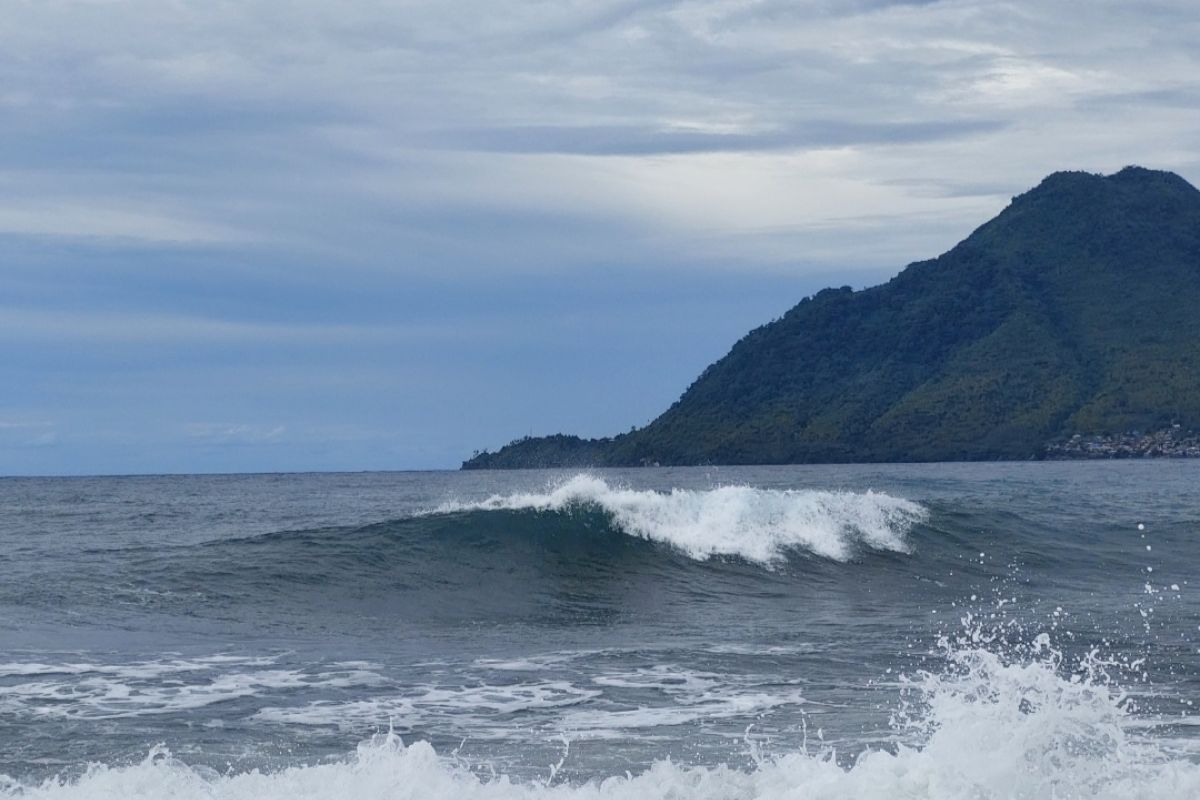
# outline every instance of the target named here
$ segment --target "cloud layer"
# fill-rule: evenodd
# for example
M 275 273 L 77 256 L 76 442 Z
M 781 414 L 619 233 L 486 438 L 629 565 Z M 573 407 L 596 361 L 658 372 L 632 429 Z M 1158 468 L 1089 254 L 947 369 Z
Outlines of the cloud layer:
M 23 387 L 0 404 L 0 419 L 45 421 L 54 432 L 36 451 L 0 443 L 0 472 L 450 465 L 465 449 L 560 427 L 598 434 L 644 422 L 740 333 L 826 283 L 865 284 L 946 249 L 1051 170 L 1110 171 L 1129 163 L 1172 169 L 1200 182 L 1200 19 L 1189 2 L 1119 3 L 927 2 L 792 0 L 404 2 L 49 0 L 14 5 L 0 34 L 0 238 L 6 243 L 8 296 L 0 305 L 0 380 Z M 197 430 L 279 433 L 197 437 Z

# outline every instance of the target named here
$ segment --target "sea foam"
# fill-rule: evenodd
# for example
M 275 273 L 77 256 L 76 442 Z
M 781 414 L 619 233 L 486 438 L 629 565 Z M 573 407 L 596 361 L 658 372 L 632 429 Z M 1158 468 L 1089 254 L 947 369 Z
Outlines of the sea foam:
M 567 512 L 580 508 L 598 508 L 610 515 L 616 527 L 628 534 L 669 545 L 700 561 L 715 556 L 735 556 L 761 563 L 777 562 L 790 550 L 801 550 L 839 561 L 850 559 L 857 546 L 906 553 L 905 535 L 912 526 L 927 519 L 927 510 L 917 503 L 882 493 L 762 489 L 743 486 L 724 486 L 707 490 L 672 489 L 670 493 L 614 487 L 598 477 L 582 473 L 539 492 L 494 495 L 478 503 L 447 502 L 436 508 L 434 514 L 481 510 L 523 510 Z
M 617 774 L 584 782 L 561 780 L 558 766 L 548 766 L 543 780 L 518 780 L 438 755 L 427 742 L 403 743 L 394 733 L 375 737 L 341 762 L 295 767 L 268 773 L 257 771 L 229 774 L 189 766 L 158 746 L 142 762 L 127 766 L 93 765 L 80 777 L 26 785 L 0 776 L 0 797 L 63 800 L 78 798 L 155 798 L 159 800 L 312 798 L 389 798 L 395 800 L 762 800 L 894 800 L 1129 800 L 1200 797 L 1200 764 L 1171 756 L 1159 740 L 1138 736 L 1122 696 L 1103 682 L 1081 674 L 1067 675 L 1052 662 L 1036 659 L 1012 664 L 992 652 L 968 649 L 953 653 L 944 673 L 914 678 L 914 715 L 897 720 L 897 734 L 918 732 L 919 743 L 865 750 L 848 764 L 827 748 L 756 758 L 756 765 L 746 770 L 719 764 L 690 766 L 661 760 L 639 775 Z

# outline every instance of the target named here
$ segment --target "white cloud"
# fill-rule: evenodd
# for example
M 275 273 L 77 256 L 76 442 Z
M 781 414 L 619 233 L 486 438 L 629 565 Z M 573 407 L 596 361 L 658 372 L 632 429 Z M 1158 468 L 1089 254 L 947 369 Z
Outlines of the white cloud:
M 0 35 L 4 100 L 20 119 L 10 138 L 47 148 L 77 145 L 92 153 L 88 175 L 71 174 L 51 156 L 10 178 L 10 196 L 35 200 L 0 203 L 0 232 L 112 237 L 188 243 L 267 242 L 332 254 L 407 248 L 413 226 L 393 224 L 418 211 L 453 218 L 468 236 L 488 236 L 488 214 L 563 215 L 598 221 L 613 235 L 656 229 L 657 240 L 677 234 L 684 257 L 697 227 L 722 237 L 742 269 L 770 250 L 744 234 L 755 228 L 827 228 L 837 217 L 859 220 L 843 230 L 847 251 L 854 251 L 868 217 L 880 237 L 904 238 L 913 212 L 963 216 L 963 200 L 910 194 L 894 177 L 927 180 L 1004 183 L 1014 192 L 1054 168 L 1101 168 L 1115 162 L 1188 167 L 1197 160 L 1193 145 L 1165 160 L 1123 109 L 1084 104 L 1117 94 L 1197 89 L 1196 20 L 1188 4 L 1166 2 L 1143 8 L 1102 1 L 1081 16 L 1064 4 L 954 0 L 932 4 L 733 2 L 722 0 L 587 2 L 407 3 L 401 11 L 375 0 L 184 5 L 139 0 L 95 5 L 61 1 L 22 5 Z M 1147 99 L 1138 112 L 1155 116 L 1157 139 L 1195 143 L 1200 121 L 1160 114 Z M 398 266 L 409 271 L 445 268 L 413 259 Z M 1081 129 L 1092 139 L 1081 154 L 1072 141 Z M 1023 149 L 1031 137 L 1049 144 Z M 108 198 L 142 198 L 135 206 Z
M 477 328 L 450 323 L 411 323 L 400 321 L 390 324 L 331 324 L 232 320 L 184 314 L 25 309 L 0 307 L 0 342 L 76 342 L 163 345 L 197 344 L 300 345 L 345 345 L 374 341 L 416 344 L 433 341 L 450 342 L 465 340 L 480 333 Z
M 221 422 L 192 422 L 184 425 L 184 432 L 189 438 L 202 441 L 208 444 L 263 444 L 281 440 L 287 431 L 287 426 Z
M 59 441 L 59 432 L 55 423 L 41 420 L 10 420 L 0 420 L 0 447 L 18 448 L 37 447 L 48 447 L 56 445 Z
M 38 411 L 0 426 L 0 443 L 100 440 L 106 448 L 147 441 L 311 443 L 319 461 L 335 448 L 315 444 L 353 408 L 363 431 L 417 429 L 429 442 L 500 443 L 538 420 L 595 433 L 622 415 L 641 421 L 692 376 L 681 374 L 720 355 L 736 335 L 824 283 L 861 284 L 947 249 L 1052 170 L 1113 171 L 1131 162 L 1174 170 L 1200 183 L 1200 19 L 1193 0 L 1050 2 L 1035 0 L 564 0 L 405 0 L 257 0 L 209 2 L 39 0 L 8 5 L 0 33 L 0 237 L 6 246 L 0 340 L 7 408 Z M 637 375 L 652 372 L 661 384 L 652 403 Z M 48 427 L 20 427 L 39 413 L 61 421 Z M 32 469 L 23 450 L 9 469 Z M 637 305 L 653 294 L 663 313 Z M 58 469 L 84 468 L 66 455 Z M 605 361 L 618 340 L 627 350 Z
M 53 422 L 37 421 L 32 422 L 26 421 L 22 421 L 0 420 L 0 430 L 39 430 L 53 427 Z
M 68 198 L 60 202 L 30 203 L 26 201 L 0 200 L 0 235 L 9 234 L 79 238 L 93 237 L 151 242 L 196 243 L 230 243 L 250 240 L 247 235 L 227 226 L 165 215 L 161 210 L 121 208 L 122 201 L 100 197 L 85 204 L 78 198 Z

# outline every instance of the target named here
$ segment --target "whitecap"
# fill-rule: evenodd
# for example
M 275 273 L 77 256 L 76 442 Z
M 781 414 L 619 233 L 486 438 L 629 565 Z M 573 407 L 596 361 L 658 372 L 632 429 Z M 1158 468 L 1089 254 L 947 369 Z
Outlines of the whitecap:
M 799 550 L 841 561 L 849 560 L 856 547 L 907 553 L 906 533 L 929 515 L 919 503 L 871 491 L 863 493 L 804 490 L 763 489 L 746 486 L 724 486 L 706 490 L 675 489 L 665 492 L 612 487 L 601 478 L 582 473 L 540 492 L 495 495 L 478 502 L 447 502 L 434 509 L 432 514 L 484 510 L 524 510 L 566 512 L 583 507 L 599 508 L 611 516 L 616 527 L 630 535 L 666 544 L 700 561 L 716 556 L 735 556 L 765 564 L 780 561 L 789 550 Z
M 28 784 L 0 776 L 0 798 L 59 800 L 151 797 L 160 800 L 269 800 L 300 797 L 411 800 L 777 800 L 890 800 L 901 797 L 917 800 L 1049 800 L 1143 800 L 1200 796 L 1200 765 L 1172 753 L 1162 741 L 1138 734 L 1121 694 L 1101 678 L 1065 674 L 1053 658 L 1010 663 L 998 654 L 974 648 L 951 652 L 949 666 L 941 674 L 921 674 L 910 682 L 914 704 L 898 716 L 896 732 L 916 735 L 916 744 L 869 748 L 848 763 L 825 744 L 768 758 L 755 751 L 755 765 L 744 770 L 720 764 L 685 765 L 664 759 L 638 775 L 620 773 L 583 782 L 554 781 L 560 770 L 548 767 L 545 780 L 520 780 L 496 771 L 472 769 L 453 758 L 440 757 L 427 742 L 403 743 L 394 733 L 372 738 L 343 761 L 264 772 L 256 770 L 223 774 L 184 763 L 159 746 L 137 765 L 91 765 L 82 776 Z

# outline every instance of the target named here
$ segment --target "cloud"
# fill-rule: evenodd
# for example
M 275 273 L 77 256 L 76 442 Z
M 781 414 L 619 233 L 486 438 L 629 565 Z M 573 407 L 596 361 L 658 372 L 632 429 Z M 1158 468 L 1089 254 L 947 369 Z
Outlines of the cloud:
M 233 229 L 200 221 L 172 217 L 157 210 L 120 208 L 121 200 L 97 199 L 86 205 L 74 200 L 61 203 L 28 203 L 24 201 L 0 201 L 0 234 L 10 234 L 80 238 L 99 237 L 153 242 L 196 243 L 230 243 L 249 238 Z
M 21 448 L 33 448 L 52 447 L 59 443 L 59 434 L 55 423 L 46 421 L 8 420 L 0 420 L 0 447 Z
M 1005 123 L 990 120 L 954 121 L 856 123 L 832 120 L 813 119 L 791 129 L 758 132 L 712 131 L 683 127 L 663 129 L 640 128 L 633 126 L 533 126 L 502 128 L 478 128 L 441 130 L 429 134 L 427 142 L 432 149 L 457 149 L 505 153 L 639 156 L 720 152 L 793 151 L 816 148 L 881 143 L 903 143 L 936 141 L 999 130 Z
M 192 422 L 184 425 L 184 432 L 189 438 L 215 445 L 256 445 L 280 441 L 288 429 L 283 425 L 266 425 L 220 422 Z
M 951 146 L 970 155 L 977 183 L 1001 183 L 1008 175 L 1144 161 L 1149 150 L 1113 120 L 1105 98 L 1186 97 L 1197 85 L 1187 4 L 1163 3 L 1142 12 L 1117 3 L 1094 3 L 1085 20 L 1059 6 L 1020 2 L 856 3 L 610 2 L 437 4 L 413 2 L 402 15 L 367 0 L 339 4 L 262 2 L 188 7 L 134 0 L 120 4 L 45 3 L 22 6 L 17 24 L 0 33 L 0 71 L 17 124 L 4 132 L 9 197 L 37 198 L 0 204 L 0 231 L 131 238 L 188 243 L 246 240 L 362 261 L 363 248 L 424 251 L 406 220 L 431 211 L 486 234 L 496 207 L 528 216 L 564 214 L 586 220 L 607 214 L 602 239 L 678 216 L 670 205 L 649 210 L 643 196 L 675 197 L 631 186 L 629 205 L 593 202 L 594 157 L 641 158 L 649 173 L 663 155 L 689 159 L 716 182 L 740 180 L 736 172 L 716 175 L 705 158 L 715 153 L 778 155 L 782 175 L 795 154 L 853 147 L 863 167 L 831 176 L 840 194 L 871 193 L 875 180 L 894 180 L 888 161 L 912 152 L 901 179 L 949 180 L 961 170 L 920 153 Z M 1077 154 L 1063 124 L 1088 126 L 1101 164 L 1064 164 Z M 880 231 L 903 232 L 910 198 L 895 190 Z M 1033 127 L 1056 152 L 1022 153 L 1023 130 Z M 787 210 L 797 192 L 778 189 L 758 204 Z M 443 258 L 413 258 L 402 265 L 408 271 L 444 269 Z M 447 257 L 479 262 L 479 254 L 446 245 Z M 1174 119 L 1168 132 L 1178 140 L 1197 125 Z M 715 202 L 706 223 L 721 229 L 720 202 Z M 795 206 L 790 223 L 809 225 L 803 206 Z M 747 241 L 745 265 L 763 249 Z M 1192 159 L 1159 159 L 1158 166 L 1180 166 Z M 518 171 L 499 158 L 524 156 Z
M 461 442 L 464 450 L 508 440 L 537 422 L 602 434 L 612 419 L 643 421 L 739 334 L 824 284 L 882 280 L 906 263 L 939 254 L 1004 207 L 1011 197 L 1058 169 L 1113 171 L 1129 163 L 1176 170 L 1200 183 L 1200 23 L 1191 0 L 1075 5 L 1034 0 L 251 0 L 239 3 L 77 2 L 15 3 L 0 30 L 0 242 L 5 246 L 5 298 L 0 306 L 0 382 L 10 391 L 12 420 L 54 418 L 60 447 L 106 430 L 104 444 L 256 441 L 281 449 L 314 431 L 333 431 L 351 406 L 362 431 L 403 430 L 389 453 L 427 466 L 437 442 Z M 306 459 L 336 451 L 312 433 Z M 40 432 L 0 427 L 5 443 Z M 0 469 L 28 470 L 28 450 Z M 641 391 L 609 391 L 615 374 Z M 312 381 L 311 394 L 279 388 Z M 134 444 L 121 469 L 137 468 Z
M 75 342 L 162 345 L 198 344 L 293 345 L 344 345 L 371 341 L 400 342 L 457 341 L 474 334 L 460 325 L 431 323 L 355 324 L 314 324 L 236 320 L 180 314 L 159 314 L 143 312 L 97 312 L 73 310 L 31 310 L 0 307 L 0 341 Z

